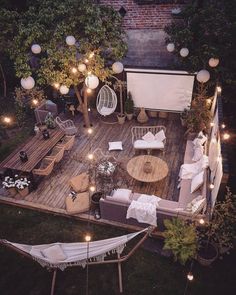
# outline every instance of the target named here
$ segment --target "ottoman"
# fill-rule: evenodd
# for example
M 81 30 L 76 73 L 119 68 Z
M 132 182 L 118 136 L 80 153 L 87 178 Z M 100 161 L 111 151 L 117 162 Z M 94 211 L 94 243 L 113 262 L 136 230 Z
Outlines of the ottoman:
M 66 211 L 71 214 L 75 214 L 85 212 L 89 210 L 90 206 L 90 199 L 89 194 L 88 192 L 84 192 L 76 195 L 72 198 L 71 196 L 67 196 L 65 201 L 66 205 Z
M 83 192 L 87 190 L 89 186 L 89 177 L 87 173 L 86 172 L 71 178 L 69 182 L 69 184 L 75 192 L 80 193 L 78 192 Z

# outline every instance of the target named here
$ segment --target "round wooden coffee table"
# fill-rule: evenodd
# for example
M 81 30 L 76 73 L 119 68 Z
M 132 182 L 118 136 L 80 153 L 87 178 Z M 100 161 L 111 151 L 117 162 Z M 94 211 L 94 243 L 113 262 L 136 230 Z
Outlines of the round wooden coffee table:
M 138 156 L 131 158 L 127 164 L 127 172 L 128 172 L 130 176 L 139 181 L 146 182 L 154 182 L 159 181 L 163 179 L 167 176 L 168 172 L 168 168 L 167 163 L 163 160 L 157 157 L 149 155 L 140 155 L 142 156 Z M 151 171 L 148 173 L 144 171 L 144 167 L 146 162 L 150 162 L 151 164 Z

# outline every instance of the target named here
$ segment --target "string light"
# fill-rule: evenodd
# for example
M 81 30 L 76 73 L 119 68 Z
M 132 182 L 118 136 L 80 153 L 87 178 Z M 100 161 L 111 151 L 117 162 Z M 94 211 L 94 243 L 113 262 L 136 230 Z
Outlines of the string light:
M 90 110 L 92 109 L 88 108 L 88 112 L 92 111 Z
M 89 59 L 93 58 L 94 54 L 94 52 L 91 52 L 89 55 Z
M 226 132 L 223 134 L 223 139 L 226 140 L 228 140 L 230 138 L 230 134 Z
M 220 86 L 217 86 L 217 92 L 220 93 L 221 93 L 222 89 Z
M 90 71 L 89 70 L 87 74 L 90 75 L 93 73 Z
M 86 234 L 85 236 L 85 240 L 86 242 L 90 242 L 91 240 L 91 235 L 90 234 Z
M 189 272 L 187 275 L 187 279 L 190 281 L 193 281 L 194 277 L 192 273 L 193 272 Z
M 33 99 L 32 102 L 33 105 L 38 105 L 38 100 L 37 99 Z
M 92 154 L 88 154 L 88 159 L 93 160 L 94 159 L 94 155 Z
M 7 124 L 11 123 L 11 118 L 9 117 L 5 117 L 4 116 L 3 121 Z
M 200 217 L 199 222 L 201 225 L 205 224 L 205 221 L 202 217 L 201 219 Z
M 57 89 L 59 89 L 60 85 L 59 83 L 54 83 L 53 86 Z
M 210 125 L 212 128 L 214 126 L 214 122 L 211 122 Z
M 212 182 L 209 186 L 210 189 L 212 190 L 214 188 L 214 184 Z
M 89 189 L 90 189 L 91 192 L 95 192 L 96 188 L 94 185 L 91 185 Z
M 89 88 L 87 88 L 86 92 L 89 94 L 93 91 Z
M 209 98 L 207 99 L 206 100 L 207 104 L 211 104 L 211 102 L 212 102 L 210 98 Z
M 77 74 L 77 70 L 74 66 L 71 70 L 71 72 L 75 74 L 76 72 Z
M 89 63 L 89 60 L 87 58 L 83 61 L 86 63 Z
M 226 126 L 223 122 L 221 125 L 222 130 L 223 128 L 224 130 Z
M 93 129 L 92 128 L 88 128 L 87 132 L 89 133 L 87 134 L 92 134 L 93 133 Z

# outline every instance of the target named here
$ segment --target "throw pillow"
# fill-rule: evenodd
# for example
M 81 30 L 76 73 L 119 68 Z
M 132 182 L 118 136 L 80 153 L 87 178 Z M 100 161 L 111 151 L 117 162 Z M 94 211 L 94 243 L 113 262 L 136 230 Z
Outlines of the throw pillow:
M 33 256 L 43 258 L 43 256 L 41 250 L 37 249 L 34 247 L 32 247 L 30 251 L 30 254 Z
M 148 142 L 153 142 L 155 140 L 155 136 L 149 131 L 141 138 L 145 141 Z
M 165 139 L 166 139 L 166 137 L 164 131 L 165 130 L 160 130 L 159 132 L 155 134 L 155 140 L 157 140 L 161 142 Z
M 45 105 L 45 110 L 50 111 L 51 110 L 51 106 L 52 106 L 56 105 L 50 100 L 46 100 Z
M 195 206 L 196 203 L 201 200 L 204 199 L 202 195 L 200 195 L 198 196 L 192 200 L 192 201 L 187 204 L 186 209 L 188 211 L 192 212 L 192 207 Z
M 67 257 L 60 246 L 61 245 L 54 245 L 47 248 L 42 251 L 42 254 L 51 261 L 56 263 L 57 262 L 65 260 Z
M 205 204 L 205 199 L 203 199 L 205 198 L 201 199 L 194 203 L 196 204 L 192 205 L 192 212 L 193 214 L 197 214 L 200 213 L 203 208 Z
M 202 171 L 196 175 L 192 178 L 191 185 L 191 193 L 194 193 L 196 191 L 203 185 L 204 181 L 204 171 Z
M 203 147 L 198 145 L 194 147 L 194 154 L 192 160 L 193 161 L 195 162 L 200 160 L 203 156 L 204 152 L 203 154 Z
M 150 195 L 142 194 L 141 195 L 138 199 L 137 201 L 139 202 L 152 204 L 156 206 L 158 206 L 158 204 L 161 199 L 161 198 L 154 195 Z
M 121 141 L 116 141 L 118 142 L 109 142 L 109 151 L 116 150 L 123 150 L 122 143 Z
M 113 199 L 111 200 L 117 201 L 123 203 L 130 203 L 130 199 L 132 192 L 131 190 L 127 189 L 116 189 L 118 190 L 114 190 L 114 191 L 111 198 Z
M 197 136 L 193 141 L 193 144 L 196 145 L 196 143 L 201 143 L 199 144 L 204 145 L 207 139 L 207 136 L 204 135 L 202 131 L 200 131 Z

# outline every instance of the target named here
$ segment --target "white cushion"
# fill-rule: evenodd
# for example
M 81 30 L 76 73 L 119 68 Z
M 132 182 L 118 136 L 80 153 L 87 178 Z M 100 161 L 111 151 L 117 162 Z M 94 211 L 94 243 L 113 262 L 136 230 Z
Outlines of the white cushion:
M 203 134 L 202 130 L 193 141 L 194 146 L 195 145 L 198 143 L 200 143 L 202 145 L 204 145 L 205 141 L 206 143 L 207 137 Z
M 54 245 L 50 247 L 45 249 L 42 251 L 43 255 L 51 261 L 55 263 L 67 259 L 67 257 L 60 246 L 61 245 Z
M 152 204 L 156 206 L 158 206 L 158 204 L 161 199 L 161 198 L 154 195 L 151 195 L 141 194 L 137 201 L 139 202 Z
M 155 136 L 149 131 L 142 137 L 143 140 L 149 143 L 154 141 L 155 140 Z
M 148 149 L 146 148 L 155 149 L 163 149 L 164 147 L 164 146 L 163 142 L 158 141 L 156 140 L 152 142 L 147 142 L 144 140 L 136 140 L 134 143 L 134 148 L 139 149 Z
M 202 171 L 196 175 L 192 178 L 191 185 L 191 193 L 194 193 L 196 191 L 203 185 L 204 181 L 204 171 Z
M 33 256 L 41 258 L 45 258 L 44 257 L 42 254 L 41 250 L 37 249 L 36 250 L 33 246 L 30 251 L 30 254 Z
M 109 142 L 109 151 L 116 150 L 123 150 L 122 143 L 121 141 L 116 141 L 118 142 Z
M 107 199 L 123 203 L 129 204 L 131 199 L 130 199 L 132 192 L 131 190 L 127 189 L 117 189 L 116 191 L 115 189 L 111 197 L 107 197 Z
M 195 206 L 196 203 L 201 200 L 204 199 L 202 195 L 200 195 L 196 197 L 190 202 L 186 205 L 186 210 L 192 212 L 192 207 Z
M 108 115 L 112 114 L 111 113 L 111 110 L 113 109 L 109 108 L 103 106 L 100 111 L 101 114 L 105 116 Z
M 194 154 L 192 160 L 193 161 L 195 162 L 200 160 L 203 156 L 204 152 L 203 154 L 203 147 L 198 145 L 194 147 Z
M 164 130 L 160 130 L 159 132 L 155 134 L 155 139 L 161 142 L 165 139 L 166 139 L 165 132 L 164 134 Z
M 197 214 L 200 213 L 200 212 L 203 208 L 205 205 L 205 199 L 203 199 L 205 198 L 201 199 L 196 202 L 194 202 L 196 203 L 192 205 L 192 212 L 193 214 Z

